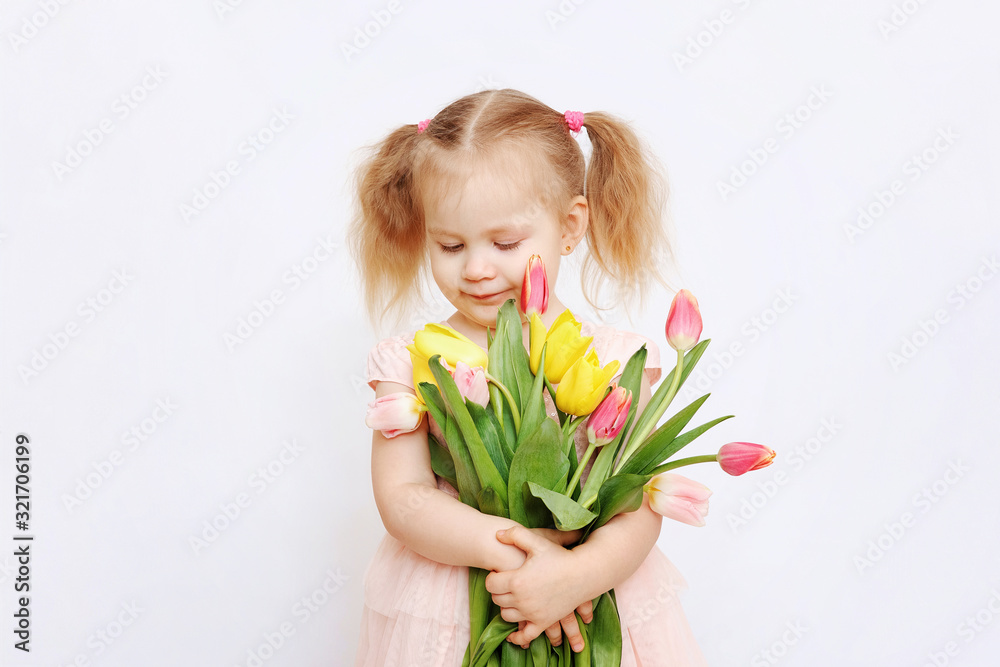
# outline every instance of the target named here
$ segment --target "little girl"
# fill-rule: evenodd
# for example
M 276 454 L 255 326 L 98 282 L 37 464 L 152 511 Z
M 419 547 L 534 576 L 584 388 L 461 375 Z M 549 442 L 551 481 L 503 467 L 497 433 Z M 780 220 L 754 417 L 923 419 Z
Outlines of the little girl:
M 604 113 L 558 112 L 523 93 L 508 89 L 479 92 L 456 100 L 431 119 L 396 129 L 374 148 L 357 175 L 358 210 L 347 236 L 361 275 L 364 300 L 373 325 L 389 313 L 398 313 L 417 297 L 427 269 L 456 312 L 443 322 L 487 349 L 487 328 L 494 326 L 499 307 L 508 299 L 518 299 L 528 257 L 539 254 L 549 275 L 550 295 L 543 321 L 548 327 L 565 308 L 554 293 L 560 262 L 586 238 L 589 246 L 583 269 L 584 294 L 593 306 L 589 286 L 611 281 L 625 305 L 651 280 L 662 281 L 655 263 L 668 248 L 660 217 L 665 189 L 654 163 L 628 125 Z M 573 550 L 562 545 L 579 536 L 522 528 L 509 519 L 486 515 L 460 502 L 456 489 L 431 471 L 427 432 L 445 443 L 439 427 L 428 414 L 415 431 L 388 438 L 378 431 L 373 432 L 372 481 L 375 500 L 387 532 L 365 574 L 365 598 L 356 666 L 459 667 L 469 640 L 468 566 L 492 570 L 486 585 L 507 620 L 520 622 L 509 640 L 524 646 L 544 631 L 556 646 L 565 639 L 575 651 L 583 647 L 573 610 L 591 621 L 590 601 L 613 587 L 616 592 L 623 637 L 622 665 L 653 667 L 705 665 L 677 598 L 686 582 L 656 546 L 661 521 L 645 499 L 639 510 L 617 516 Z M 646 337 L 582 320 L 582 335 L 590 336 L 602 366 L 617 359 L 622 367 L 643 343 L 649 351 L 638 404 L 641 411 L 661 373 L 658 345 Z M 377 397 L 400 391 L 414 392 L 410 353 L 415 330 L 380 341 L 368 355 L 367 378 Z M 586 127 L 593 148 L 589 170 L 574 135 Z M 587 448 L 586 428 L 576 430 L 578 456 Z M 544 394 L 551 417 L 556 415 L 550 396 Z

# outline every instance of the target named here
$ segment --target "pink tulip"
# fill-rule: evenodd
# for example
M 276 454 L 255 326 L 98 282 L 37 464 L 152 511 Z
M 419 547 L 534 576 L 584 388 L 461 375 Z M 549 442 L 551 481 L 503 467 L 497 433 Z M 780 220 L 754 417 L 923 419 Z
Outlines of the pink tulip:
M 412 432 L 419 426 L 426 407 L 414 394 L 407 392 L 397 392 L 380 397 L 369 404 L 365 424 L 374 430 L 380 430 L 386 438 L 392 438 L 402 433 Z
M 487 380 L 484 369 L 478 366 L 471 368 L 463 361 L 459 360 L 456 363 L 456 369 L 453 376 L 461 396 L 482 406 L 486 407 L 490 399 Z
M 524 314 L 529 316 L 533 313 L 540 315 L 546 313 L 548 300 L 548 289 L 546 272 L 541 258 L 538 254 L 530 256 L 522 283 L 521 304 L 521 309 Z
M 603 400 L 589 417 L 587 431 L 589 442 L 599 447 L 612 442 L 618 435 L 624 426 L 627 419 L 632 399 L 631 392 L 625 388 L 615 385 L 612 390 Z
M 688 290 L 682 289 L 674 296 L 667 318 L 665 327 L 668 344 L 677 351 L 686 351 L 692 348 L 698 341 L 702 331 L 702 321 L 697 300 Z
M 708 500 L 713 492 L 701 484 L 677 474 L 665 472 L 653 477 L 646 487 L 652 509 L 663 516 L 697 527 L 704 526 L 708 510 Z
M 765 467 L 771 464 L 776 456 L 776 452 L 768 447 L 758 444 L 742 442 L 733 442 L 722 446 L 717 455 L 717 459 L 723 471 L 731 475 L 736 476 Z

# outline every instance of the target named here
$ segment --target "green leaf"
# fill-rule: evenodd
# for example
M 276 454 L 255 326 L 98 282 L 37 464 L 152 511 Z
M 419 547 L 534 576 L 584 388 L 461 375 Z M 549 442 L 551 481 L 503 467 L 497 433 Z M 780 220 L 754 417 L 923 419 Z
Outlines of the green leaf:
M 521 414 L 521 420 L 519 436 L 532 434 L 543 420 L 547 419 L 545 402 L 542 396 L 542 390 L 544 386 L 544 373 L 540 371 L 539 376 L 535 376 L 530 391 L 526 396 L 522 396 L 522 402 L 526 404 L 524 410 Z M 540 359 L 540 370 L 544 368 L 546 353 L 546 346 L 543 346 Z M 523 438 L 519 438 L 518 447 L 523 442 Z
M 492 601 L 491 594 L 486 590 L 485 581 L 488 571 L 480 568 L 468 567 L 469 577 L 470 626 L 470 645 L 474 646 L 478 644 L 489 619 Z
M 519 403 L 521 414 L 525 412 L 527 405 L 525 399 L 533 380 L 533 376 L 530 370 L 529 356 L 524 344 L 523 326 L 521 322 L 520 314 L 512 298 L 502 305 L 498 315 L 498 322 L 503 321 L 508 371 L 511 375 L 511 384 L 505 384 Z M 518 388 L 516 393 L 510 388 L 512 384 Z
M 443 428 L 443 433 L 453 458 L 456 470 L 457 488 L 462 502 L 478 510 L 478 496 L 482 486 L 477 476 L 467 447 L 454 419 L 447 418 Z
M 526 504 L 526 497 L 535 500 L 527 491 L 526 482 L 530 480 L 549 488 L 554 488 L 565 479 L 569 466 L 569 461 L 561 447 L 559 428 L 553 420 L 545 419 L 533 434 L 529 435 L 515 452 L 511 464 L 508 482 L 508 499 L 511 519 L 529 528 L 549 526 L 544 504 L 536 501 L 535 507 Z
M 508 510 L 505 504 L 501 500 L 493 489 L 489 487 L 483 487 L 477 498 L 479 509 L 481 513 L 502 517 L 507 517 Z
M 455 463 L 449 450 L 440 443 L 432 434 L 428 433 L 428 441 L 430 452 L 432 470 L 435 474 L 444 479 L 455 488 L 458 488 Z
M 550 643 L 546 635 L 543 633 L 531 642 L 529 646 L 530 655 L 533 662 L 534 667 L 548 667 L 550 648 Z
M 504 451 L 500 426 L 492 412 L 472 401 L 467 400 L 466 405 L 480 435 L 488 453 L 506 485 L 509 472 L 509 460 Z
M 429 382 L 420 382 L 418 385 L 418 391 L 422 396 L 428 411 L 435 421 L 443 431 L 447 416 L 445 405 L 437 386 Z
M 593 619 L 589 626 L 591 641 L 591 653 L 593 665 L 603 667 L 620 667 L 622 652 L 622 638 L 619 614 L 612 592 L 606 592 L 600 596 L 594 605 L 593 612 Z
M 508 641 L 501 641 L 501 664 L 505 667 L 528 667 L 529 652 Z
M 579 614 L 574 612 L 576 616 L 578 625 L 584 645 L 584 649 L 579 653 L 575 654 L 574 663 L 575 667 L 591 667 L 592 662 L 593 644 L 595 639 L 592 626 L 585 624 Z M 604 663 L 600 662 L 593 663 L 594 664 L 601 667 Z
M 496 333 L 493 344 L 488 353 L 490 373 L 498 378 L 508 389 L 521 410 L 521 402 L 522 384 L 518 377 L 518 353 L 523 354 L 524 350 L 522 328 L 519 315 L 513 299 L 509 299 L 500 308 L 497 316 Z
M 649 474 L 659 465 L 664 462 L 685 446 L 711 428 L 725 420 L 732 418 L 734 415 L 728 415 L 716 419 L 688 431 L 682 434 L 669 443 L 669 445 L 663 449 L 663 455 L 660 460 L 649 463 L 641 474 Z
M 601 488 L 598 495 L 598 504 L 594 506 L 598 513 L 597 518 L 593 525 L 592 530 L 596 530 L 618 514 L 635 511 L 642 505 L 643 487 L 649 480 L 649 476 L 619 473 L 607 480 Z
M 550 397 L 558 419 L 560 426 L 564 425 L 567 419 L 568 415 L 562 412 L 555 403 L 556 389 L 544 374 L 542 373 L 546 388 Z
M 676 366 L 661 380 L 659 386 L 651 398 L 647 407 L 639 417 L 635 426 L 636 433 L 645 427 L 651 419 L 658 419 L 662 414 L 655 416 L 653 407 L 659 405 L 671 386 Z M 679 393 L 684 382 L 693 370 L 709 344 L 711 339 L 707 339 L 699 343 L 685 354 L 680 383 L 677 389 Z M 630 444 L 626 439 L 626 445 Z
M 482 632 L 477 641 L 475 649 L 472 654 L 471 667 L 485 667 L 496 650 L 513 631 L 517 629 L 518 623 L 504 621 L 500 615 L 496 614 Z
M 433 355 L 429 361 L 429 365 L 441 390 L 448 413 L 456 422 L 465 442 L 476 473 L 482 486 L 493 488 L 504 504 L 507 505 L 507 485 L 500 475 L 487 450 L 465 403 L 450 373 L 439 361 L 440 355 Z M 452 441 L 448 440 L 450 446 Z
M 660 454 L 680 432 L 711 394 L 705 394 L 675 414 L 648 437 L 644 443 L 637 448 L 623 465 L 619 472 L 626 473 L 637 473 L 648 468 L 649 462 L 654 462 L 654 467 L 666 459 Z
M 502 444 L 507 459 L 511 460 L 516 449 L 517 439 L 517 428 L 514 423 L 513 416 L 510 410 L 507 408 L 503 414 L 503 432 L 504 438 Z
M 584 508 L 577 502 L 560 493 L 544 487 L 530 480 L 528 485 L 532 495 L 541 500 L 552 513 L 556 528 L 562 531 L 569 531 L 582 528 L 595 519 L 597 515 Z

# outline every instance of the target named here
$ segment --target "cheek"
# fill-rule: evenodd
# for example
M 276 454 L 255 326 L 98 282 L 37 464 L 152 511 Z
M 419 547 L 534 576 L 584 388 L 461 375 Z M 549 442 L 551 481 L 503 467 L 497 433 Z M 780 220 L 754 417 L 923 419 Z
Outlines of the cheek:
M 435 281 L 439 286 L 444 285 L 447 281 L 448 273 L 446 269 L 445 263 L 440 260 L 440 258 L 435 258 L 430 261 L 430 268 L 432 276 Z

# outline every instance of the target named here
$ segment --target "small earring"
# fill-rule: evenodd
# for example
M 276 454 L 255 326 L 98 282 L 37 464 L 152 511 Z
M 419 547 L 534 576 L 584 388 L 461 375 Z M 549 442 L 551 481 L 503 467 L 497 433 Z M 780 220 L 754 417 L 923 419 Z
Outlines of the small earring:
M 571 250 L 571 246 L 567 245 L 565 249 L 568 252 L 572 251 Z

